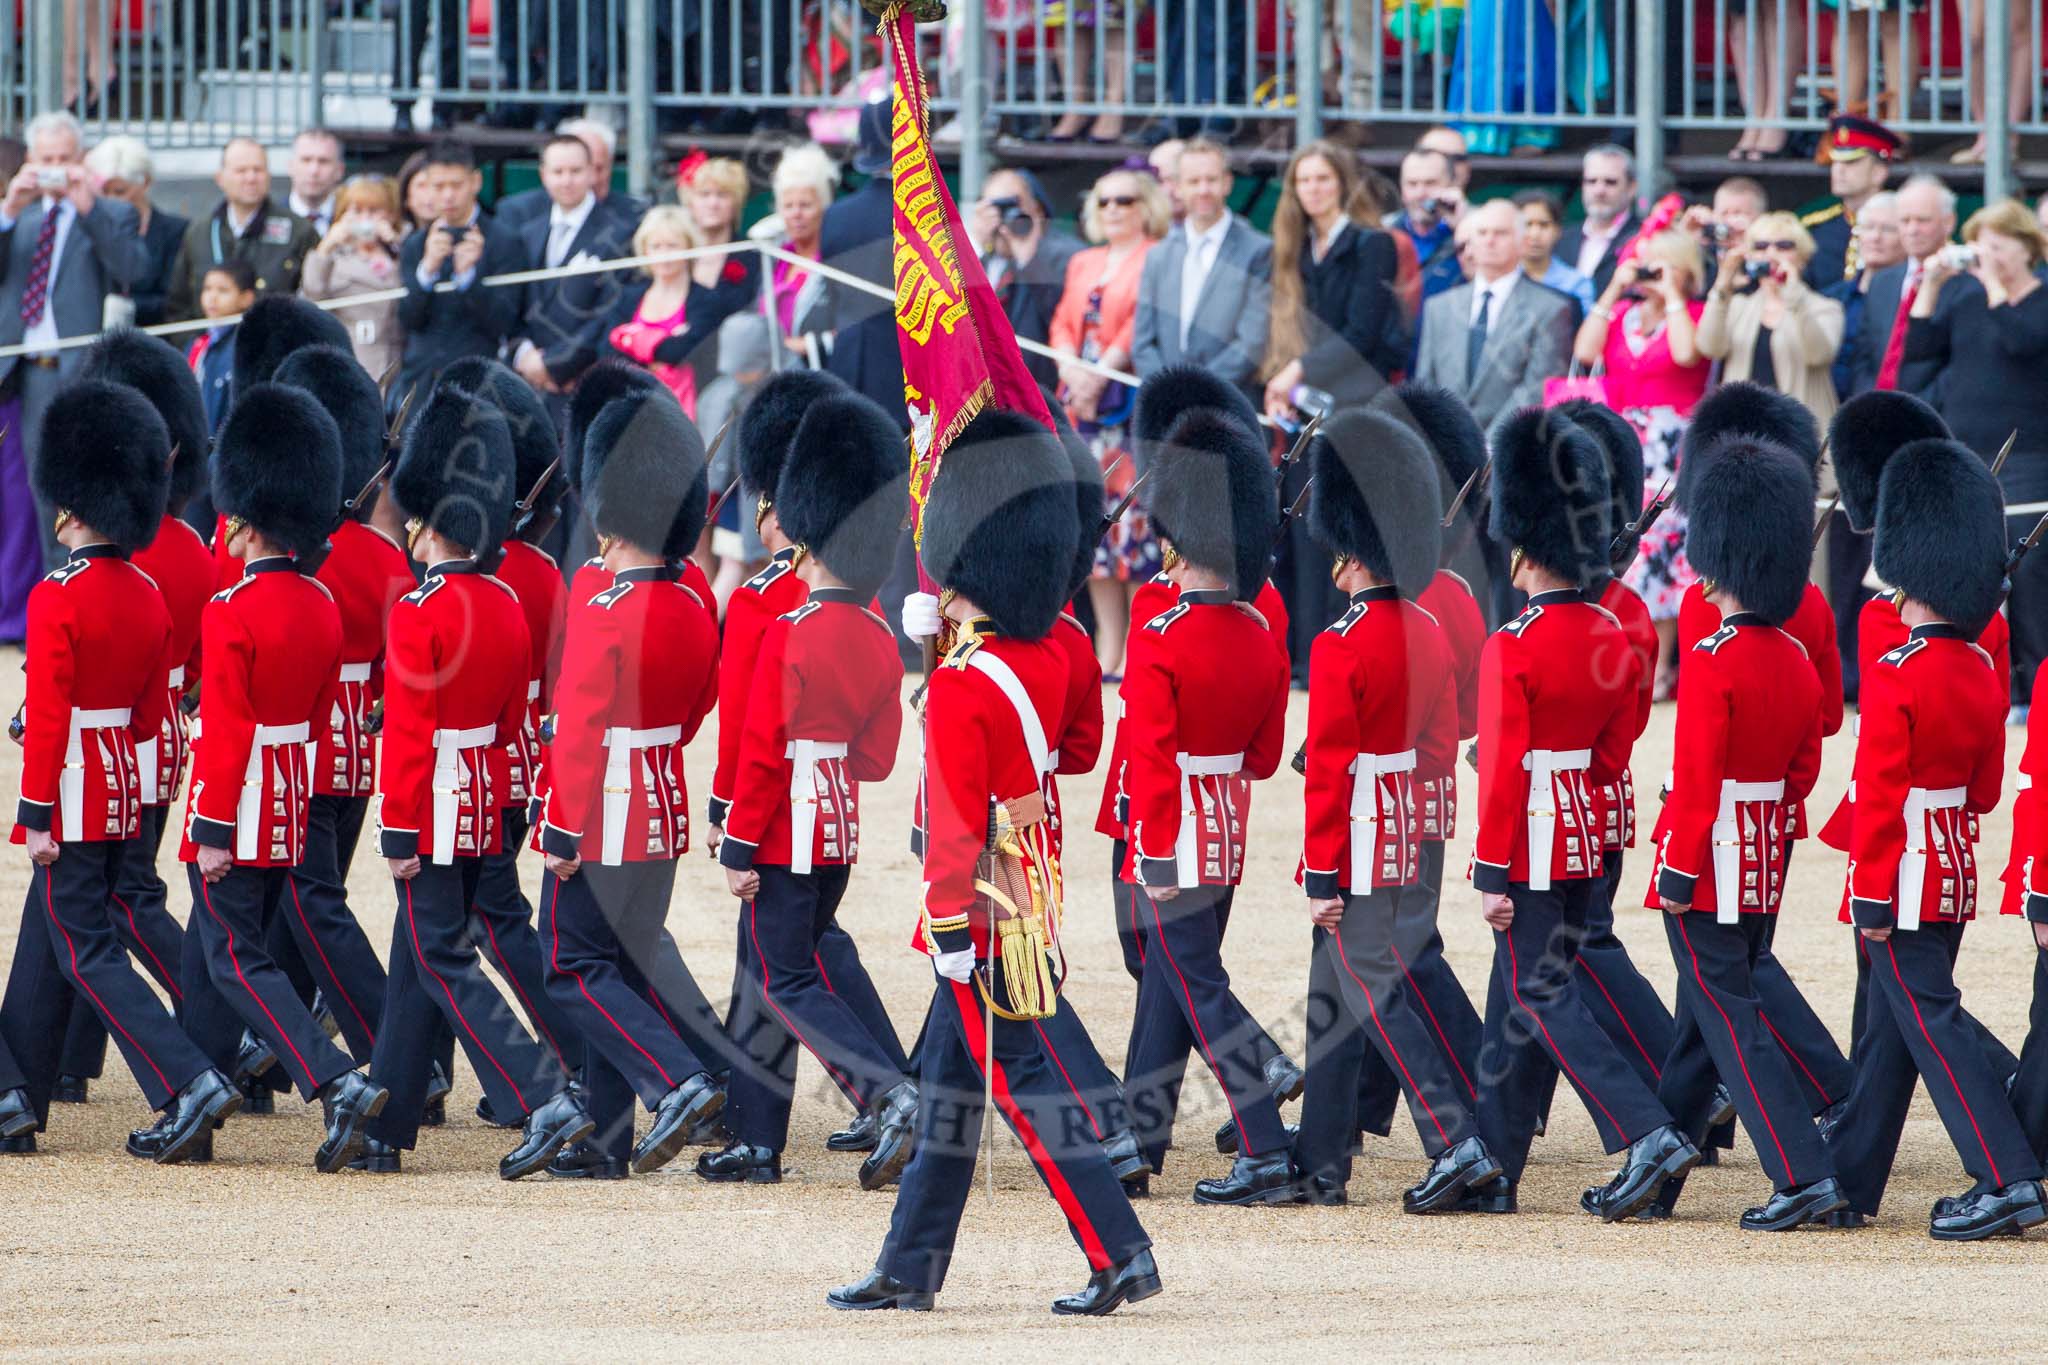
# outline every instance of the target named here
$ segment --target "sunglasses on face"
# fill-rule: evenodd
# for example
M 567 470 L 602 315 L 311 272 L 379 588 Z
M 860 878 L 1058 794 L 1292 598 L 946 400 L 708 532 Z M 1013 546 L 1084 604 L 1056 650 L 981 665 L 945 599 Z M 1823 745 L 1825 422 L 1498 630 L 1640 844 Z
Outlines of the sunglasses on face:
M 1102 195 L 1097 197 L 1097 208 L 1105 210 L 1113 207 L 1129 208 L 1135 206 L 1138 202 L 1138 197 L 1134 195 Z
M 1797 243 L 1790 240 L 1776 240 L 1774 241 L 1764 241 L 1756 243 L 1756 249 L 1764 251 L 1792 251 L 1797 249 Z

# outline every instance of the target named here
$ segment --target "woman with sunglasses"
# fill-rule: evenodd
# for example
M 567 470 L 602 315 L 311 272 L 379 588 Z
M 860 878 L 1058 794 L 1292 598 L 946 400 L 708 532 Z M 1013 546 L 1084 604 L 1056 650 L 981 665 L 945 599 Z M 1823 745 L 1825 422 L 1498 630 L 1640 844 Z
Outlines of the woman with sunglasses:
M 1133 462 L 1126 458 L 1132 390 L 1103 376 L 1094 366 L 1129 371 L 1138 295 L 1145 257 L 1172 225 L 1171 205 L 1158 181 L 1145 173 L 1119 169 L 1100 177 L 1083 205 L 1083 233 L 1095 246 L 1077 252 L 1068 265 L 1063 292 L 1050 324 L 1049 343 L 1062 357 L 1056 394 L 1079 435 L 1090 443 L 1107 474 L 1107 507 L 1115 507 L 1136 477 Z M 1132 597 L 1161 567 L 1160 547 L 1141 509 L 1132 507 L 1100 548 L 1088 590 L 1095 615 L 1097 656 L 1106 676 L 1120 679 Z
M 1774 211 L 1755 218 L 1740 243 L 1723 252 L 1717 277 L 1697 325 L 1696 342 L 1703 355 L 1722 362 L 1722 382 L 1747 381 L 1788 394 L 1806 407 L 1824 429 L 1839 402 L 1831 371 L 1845 331 L 1843 304 L 1811 289 L 1803 281 L 1804 270 L 1814 251 L 1813 239 L 1794 214 Z

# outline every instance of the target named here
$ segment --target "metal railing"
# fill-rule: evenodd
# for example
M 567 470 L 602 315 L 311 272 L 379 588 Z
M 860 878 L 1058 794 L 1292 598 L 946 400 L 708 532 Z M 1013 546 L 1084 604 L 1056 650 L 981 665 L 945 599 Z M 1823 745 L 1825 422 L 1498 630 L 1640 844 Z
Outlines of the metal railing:
M 1157 121 L 1285 141 L 1313 136 L 1331 122 L 1462 125 L 1480 153 L 1545 150 L 1567 130 L 1631 128 L 1653 172 L 1663 131 L 1764 128 L 1766 141 L 1820 130 L 1831 107 L 1871 106 L 1900 130 L 1926 137 L 1984 134 L 1987 184 L 2012 188 L 2011 136 L 2046 132 L 2042 0 L 1931 0 L 1908 9 L 1853 0 L 1351 0 L 962 0 L 919 37 L 941 115 L 974 184 L 994 136 L 1123 138 Z M 0 26 L 0 130 L 16 130 L 32 111 L 71 104 L 95 134 L 130 131 L 157 145 L 215 145 L 237 133 L 275 141 L 312 122 L 345 129 L 387 128 L 404 116 L 495 111 L 539 123 L 592 107 L 624 126 L 637 185 L 651 177 L 657 131 L 700 124 L 739 131 L 771 111 L 832 142 L 851 136 L 854 107 L 886 86 L 885 55 L 859 0 L 23 0 L 16 26 Z

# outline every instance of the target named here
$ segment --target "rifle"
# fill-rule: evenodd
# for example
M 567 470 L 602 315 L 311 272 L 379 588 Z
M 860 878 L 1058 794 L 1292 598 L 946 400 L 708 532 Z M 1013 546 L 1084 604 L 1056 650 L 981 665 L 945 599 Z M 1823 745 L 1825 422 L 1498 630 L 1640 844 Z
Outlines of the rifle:
M 2003 596 L 2009 597 L 2011 587 L 2010 578 L 2028 552 L 2035 548 L 2048 531 L 2048 513 L 2044 513 L 2026 537 L 2012 548 L 2005 563 L 2004 572 L 2006 582 Z
M 1115 508 L 1104 516 L 1097 534 L 1098 540 L 1107 535 L 1115 527 L 1134 504 L 1140 491 L 1148 480 L 1152 471 L 1148 470 L 1140 474 Z
M 1812 548 L 1817 550 L 1832 520 L 1840 508 L 1842 499 L 1839 490 L 1822 512 L 1816 524 L 1813 535 Z
M 419 390 L 416 384 L 402 400 L 394 415 L 386 434 L 386 448 L 394 457 L 402 439 L 408 416 Z
M 1489 458 L 1470 476 L 1453 501 L 1441 524 L 1441 530 L 1456 532 L 1445 538 L 1440 551 L 1439 567 L 1447 567 L 1477 533 L 1478 523 L 1476 516 L 1468 519 L 1465 527 L 1459 528 L 1455 525 L 1458 515 L 1471 496 L 1483 490 L 1490 482 L 1492 465 Z
M 2011 432 L 1990 466 L 1990 472 L 1994 479 L 1998 476 L 2016 445 L 2018 433 L 2016 428 Z
M 1293 520 L 1301 514 L 1306 505 L 1314 484 L 1314 478 L 1307 480 L 1292 504 L 1280 514 L 1270 553 L 1277 554 Z
M 1673 503 L 1672 479 L 1668 479 L 1639 517 L 1616 535 L 1611 543 L 1609 560 L 1611 572 L 1618 578 L 1633 563 L 1641 539 Z
M 1448 530 L 1453 527 L 1458 514 L 1471 496 L 1490 481 L 1491 463 L 1489 459 L 1476 468 L 1460 489 L 1441 521 L 1441 529 Z
M 395 465 L 395 458 L 387 458 L 373 473 L 368 481 L 356 494 L 344 501 L 337 526 L 355 518 L 359 512 L 375 495 L 380 486 L 390 475 Z

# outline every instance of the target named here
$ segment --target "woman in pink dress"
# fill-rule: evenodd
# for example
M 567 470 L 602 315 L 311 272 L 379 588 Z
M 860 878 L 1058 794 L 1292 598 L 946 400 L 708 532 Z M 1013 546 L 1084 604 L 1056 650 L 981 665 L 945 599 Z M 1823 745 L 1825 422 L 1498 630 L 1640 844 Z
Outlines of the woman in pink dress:
M 1607 404 L 1628 419 L 1643 440 L 1646 500 L 1676 477 L 1683 434 L 1693 409 L 1707 388 L 1712 367 L 1696 341 L 1696 325 L 1705 307 L 1699 297 L 1703 274 L 1697 243 L 1684 233 L 1671 230 L 1639 242 L 1633 259 L 1624 262 L 1581 326 L 1575 343 L 1575 361 L 1603 374 Z M 1656 692 L 1660 700 L 1670 695 L 1676 674 L 1675 649 L 1678 607 L 1686 588 L 1697 579 L 1684 554 L 1685 521 L 1674 507 L 1641 540 L 1640 552 L 1623 581 L 1644 600 L 1661 639 Z
M 691 261 L 670 259 L 644 267 L 651 280 L 631 319 L 613 328 L 607 337 L 612 350 L 648 368 L 673 391 L 687 413 L 694 419 L 696 406 L 695 372 L 689 363 L 664 363 L 654 358 L 659 344 L 686 331 Z M 651 256 L 694 248 L 698 241 L 688 214 L 676 206 L 658 206 L 648 211 L 633 239 L 632 249 L 635 256 Z

